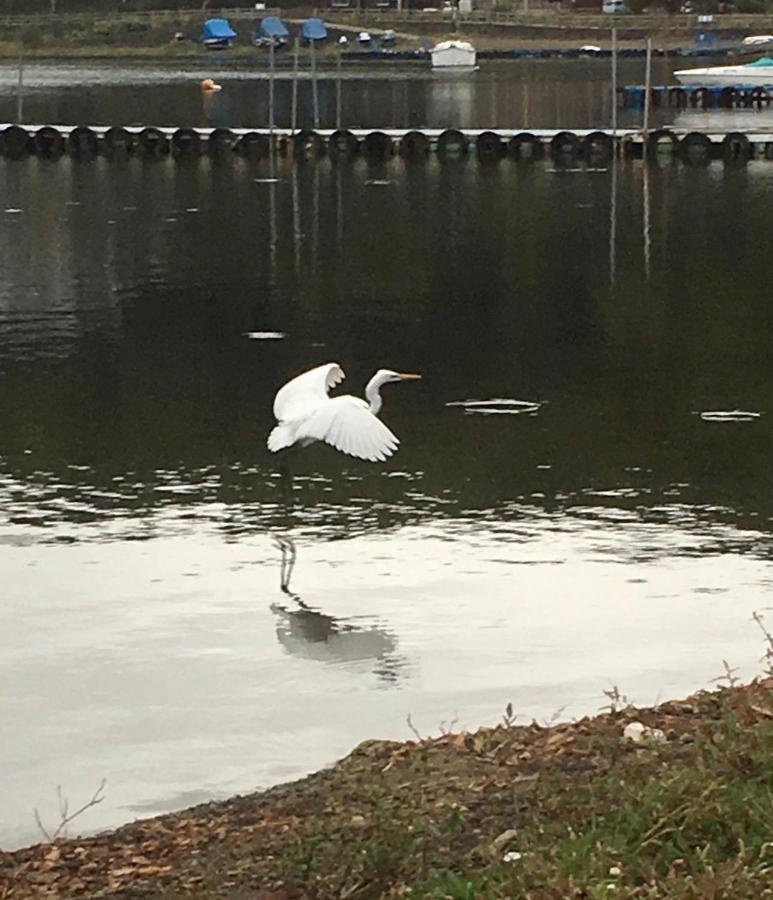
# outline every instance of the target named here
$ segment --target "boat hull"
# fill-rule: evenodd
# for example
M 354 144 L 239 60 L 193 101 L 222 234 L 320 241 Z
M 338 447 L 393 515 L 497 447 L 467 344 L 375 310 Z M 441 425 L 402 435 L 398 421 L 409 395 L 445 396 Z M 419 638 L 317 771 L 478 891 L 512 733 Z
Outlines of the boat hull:
M 748 85 L 759 86 L 773 86 L 773 67 L 721 66 L 675 71 L 675 76 L 681 84 L 696 86 L 711 86 L 715 85 L 732 86 Z

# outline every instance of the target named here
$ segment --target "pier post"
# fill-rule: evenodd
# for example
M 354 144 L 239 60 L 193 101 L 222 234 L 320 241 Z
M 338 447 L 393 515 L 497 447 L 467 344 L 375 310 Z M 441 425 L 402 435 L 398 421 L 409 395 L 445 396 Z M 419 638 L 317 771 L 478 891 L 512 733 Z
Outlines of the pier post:
M 273 157 L 274 145 L 275 112 L 274 99 L 275 83 L 274 79 L 275 71 L 275 51 L 274 40 L 272 36 L 269 52 L 269 60 L 270 64 L 269 71 L 269 90 L 268 119 L 270 150 Z
M 341 130 L 341 113 L 342 101 L 341 92 L 342 88 L 341 81 L 341 74 L 342 52 L 339 44 L 337 52 L 337 70 L 336 93 L 336 130 Z
M 298 89 L 299 44 L 297 36 L 294 40 L 294 63 L 292 89 L 291 118 L 291 131 L 293 137 L 297 127 L 297 111 Z
M 651 74 L 652 52 L 652 40 L 650 36 L 647 40 L 645 71 L 645 90 L 643 120 L 643 129 L 645 140 L 649 129 L 649 113 L 651 102 Z
M 17 98 L 17 124 L 22 124 L 24 116 L 23 117 L 24 65 L 24 44 L 22 39 L 19 43 L 19 58 L 18 75 Z
M 319 129 L 319 103 L 317 79 L 316 66 L 316 55 L 315 40 L 310 40 L 311 56 L 312 84 L 313 118 L 314 129 Z
M 617 31 L 614 26 L 611 30 L 612 47 L 611 52 L 611 61 L 612 69 L 611 74 L 612 96 L 612 132 L 615 145 L 614 152 L 617 153 Z

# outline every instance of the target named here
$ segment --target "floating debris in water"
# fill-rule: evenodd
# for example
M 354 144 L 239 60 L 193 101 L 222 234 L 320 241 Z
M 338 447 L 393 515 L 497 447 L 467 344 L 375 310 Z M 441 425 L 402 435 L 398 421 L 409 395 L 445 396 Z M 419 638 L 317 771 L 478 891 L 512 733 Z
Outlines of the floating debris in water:
M 462 407 L 466 413 L 473 413 L 485 415 L 505 414 L 514 415 L 526 413 L 531 414 L 536 414 L 541 406 L 540 402 L 500 398 L 485 400 L 477 400 L 473 399 L 447 402 L 445 405 L 449 407 Z
M 702 420 L 714 422 L 742 422 L 755 421 L 761 417 L 761 413 L 736 409 L 729 411 L 705 411 L 697 413 Z
M 242 335 L 253 340 L 276 340 L 283 339 L 286 335 L 285 333 L 276 331 L 255 331 L 251 332 L 246 332 Z
M 5 211 L 8 214 L 19 214 L 23 211 L 19 208 L 6 208 Z
M 365 181 L 365 185 L 378 186 L 382 186 L 394 184 L 394 180 L 384 179 L 369 179 Z
M 254 183 L 261 184 L 269 184 L 280 183 L 284 181 L 284 179 L 277 178 L 273 177 L 274 178 L 257 178 L 253 179 Z
M 188 213 L 195 213 L 199 212 L 199 208 L 195 207 L 190 207 L 192 208 L 187 208 L 185 211 Z
M 545 171 L 556 174 L 597 173 L 604 173 L 608 172 L 608 168 L 592 167 L 575 167 L 571 168 L 567 167 L 561 168 L 550 168 Z

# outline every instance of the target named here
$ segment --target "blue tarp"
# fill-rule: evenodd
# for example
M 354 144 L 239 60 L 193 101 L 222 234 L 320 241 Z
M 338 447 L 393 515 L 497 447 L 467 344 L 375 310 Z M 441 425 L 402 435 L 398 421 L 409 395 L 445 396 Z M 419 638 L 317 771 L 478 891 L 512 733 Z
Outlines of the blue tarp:
M 233 40 L 238 36 L 232 28 L 228 20 L 224 19 L 210 19 L 204 22 L 202 35 L 198 38 L 200 42 Z
M 288 30 L 282 21 L 277 16 L 270 16 L 263 19 L 258 30 L 258 37 L 273 38 L 276 40 L 286 39 L 290 36 Z
M 309 18 L 302 23 L 301 34 L 305 40 L 314 41 L 318 41 L 325 40 L 327 36 L 327 32 L 325 24 L 320 18 Z

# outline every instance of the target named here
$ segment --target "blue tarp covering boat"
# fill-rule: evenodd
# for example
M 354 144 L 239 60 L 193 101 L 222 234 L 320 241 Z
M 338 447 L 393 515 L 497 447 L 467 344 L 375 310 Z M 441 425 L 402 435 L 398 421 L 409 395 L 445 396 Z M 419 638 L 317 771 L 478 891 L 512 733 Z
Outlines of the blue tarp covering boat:
M 270 16 L 262 19 L 256 37 L 263 38 L 272 39 L 277 42 L 283 42 L 287 40 L 289 36 L 288 29 L 278 17 L 274 16 Z
M 199 38 L 199 41 L 206 44 L 213 44 L 226 45 L 231 41 L 237 38 L 237 34 L 232 28 L 228 20 L 224 19 L 210 19 L 204 22 L 202 33 Z
M 325 24 L 320 18 L 309 18 L 302 23 L 301 32 L 302 38 L 307 41 L 324 41 L 327 37 L 327 32 Z

